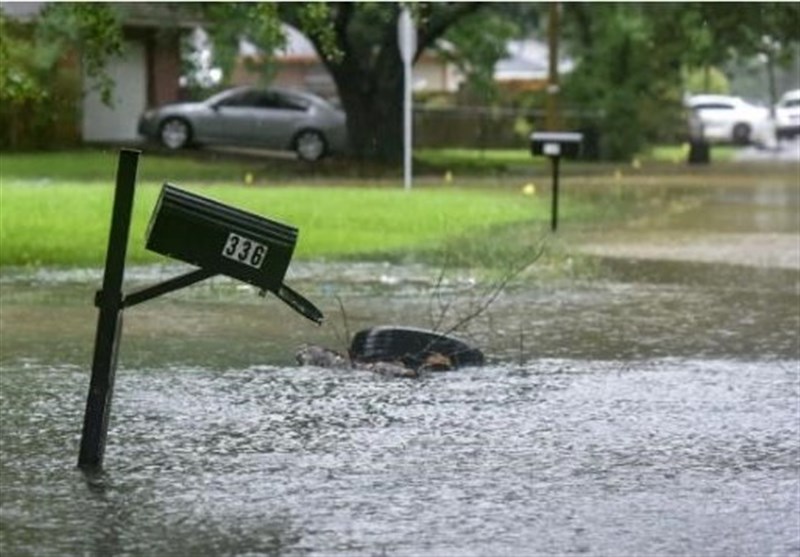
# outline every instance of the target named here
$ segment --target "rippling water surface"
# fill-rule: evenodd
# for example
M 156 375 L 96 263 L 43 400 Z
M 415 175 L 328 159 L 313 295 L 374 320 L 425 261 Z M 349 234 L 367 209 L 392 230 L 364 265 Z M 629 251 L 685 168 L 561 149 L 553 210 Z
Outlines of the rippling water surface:
M 363 372 L 298 367 L 291 362 L 294 346 L 308 340 L 339 348 L 356 328 L 381 323 L 447 327 L 480 303 L 492 289 L 470 271 L 452 271 L 441 281 L 439 270 L 415 265 L 306 263 L 292 266 L 291 284 L 324 307 L 330 323 L 321 329 L 305 323 L 274 299 L 264 300 L 222 278 L 127 311 L 104 472 L 87 477 L 75 467 L 87 387 L 96 313 L 90 302 L 101 278 L 98 271 L 5 272 L 0 278 L 2 342 L 0 384 L 0 555 L 563 555 L 800 555 L 800 276 L 796 268 L 623 257 L 597 257 L 592 272 L 545 279 L 535 273 L 521 277 L 460 333 L 487 352 L 490 366 L 408 380 L 390 379 Z M 126 282 L 131 288 L 171 276 L 177 268 L 132 268 Z
M 635 363 L 541 360 L 518 366 L 498 366 L 407 382 L 327 370 L 260 366 L 227 370 L 198 367 L 124 369 L 118 383 L 105 474 L 87 481 L 73 467 L 87 373 L 80 369 L 31 363 L 3 375 L 3 545 L 14 554 L 305 554 L 473 555 L 535 553 L 652 554 L 792 554 L 798 552 L 798 383 L 796 362 L 749 363 L 700 360 L 658 360 Z

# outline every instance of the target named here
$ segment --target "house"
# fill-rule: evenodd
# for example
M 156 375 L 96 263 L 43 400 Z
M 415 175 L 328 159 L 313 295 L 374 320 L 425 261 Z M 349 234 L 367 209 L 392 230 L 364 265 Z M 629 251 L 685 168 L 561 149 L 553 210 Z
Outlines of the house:
M 111 4 L 118 11 L 122 25 L 124 44 L 123 54 L 109 63 L 107 71 L 115 84 L 112 96 L 112 106 L 103 105 L 95 83 L 85 73 L 77 63 L 75 71 L 81 72 L 81 98 L 76 100 L 76 109 L 78 113 L 76 134 L 85 142 L 138 143 L 137 123 L 140 114 L 149 107 L 179 100 L 179 81 L 181 70 L 180 45 L 181 34 L 195 27 L 200 22 L 187 20 L 184 13 L 171 4 L 129 2 Z M 4 2 L 1 8 L 7 17 L 23 23 L 33 21 L 45 6 L 47 2 Z
M 506 44 L 507 56 L 496 63 L 494 73 L 494 79 L 498 86 L 508 90 L 521 91 L 534 91 L 546 88 L 548 80 L 549 68 L 549 49 L 546 43 L 536 39 L 511 40 Z M 559 74 L 563 75 L 572 71 L 574 67 L 574 63 L 569 57 L 559 56 L 558 69 Z
M 274 52 L 272 60 L 274 74 L 271 83 L 280 86 L 305 90 L 327 98 L 336 96 L 336 89 L 333 80 L 316 52 L 310 40 L 292 26 L 281 24 L 285 39 L 285 45 Z M 233 85 L 254 85 L 262 81 L 262 74 L 252 68 L 260 63 L 264 54 L 259 48 L 248 41 L 242 40 L 240 44 L 239 57 L 230 80 Z
M 326 97 L 336 96 L 334 83 L 311 42 L 298 30 L 288 25 L 283 25 L 286 42 L 285 46 L 274 52 L 275 72 L 271 83 L 277 85 L 304 89 Z M 546 87 L 548 76 L 548 45 L 538 39 L 510 40 L 507 45 L 507 56 L 496 63 L 493 77 L 500 87 L 512 90 L 537 90 Z M 426 50 L 413 66 L 414 83 L 413 87 L 415 92 L 457 92 L 466 78 L 456 65 L 448 61 L 434 50 Z M 260 74 L 247 68 L 252 63 L 258 64 L 261 54 L 257 47 L 244 41 L 240 50 L 240 56 L 231 81 L 238 85 L 250 85 L 259 83 Z M 561 56 L 559 62 L 559 73 L 563 75 L 572 71 L 574 63 L 570 58 Z M 443 43 L 447 49 L 453 46 Z
M 111 106 L 103 105 L 98 92 L 89 79 L 85 78 L 84 97 L 82 103 L 81 135 L 85 142 L 135 142 L 140 140 L 137 130 L 138 117 L 148 108 L 178 101 L 180 97 L 181 55 L 180 44 L 182 35 L 192 30 L 200 22 L 188 20 L 169 3 L 137 3 L 116 3 L 121 15 L 125 45 L 123 55 L 109 64 L 108 72 L 115 84 Z
M 308 38 L 292 26 L 282 24 L 286 44 L 273 53 L 274 74 L 271 83 L 280 86 L 303 89 L 324 97 L 333 97 L 337 94 L 334 82 Z M 456 92 L 464 78 L 454 64 L 445 60 L 434 51 L 425 51 L 415 63 L 413 69 L 415 91 Z M 240 49 L 240 57 L 230 81 L 237 85 L 250 85 L 258 83 L 262 76 L 248 67 L 259 64 L 262 54 L 258 48 L 244 40 Z

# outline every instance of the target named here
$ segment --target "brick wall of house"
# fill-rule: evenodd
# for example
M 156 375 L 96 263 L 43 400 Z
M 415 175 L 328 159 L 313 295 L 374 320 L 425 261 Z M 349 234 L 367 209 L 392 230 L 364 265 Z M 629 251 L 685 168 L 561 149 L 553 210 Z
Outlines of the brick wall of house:
M 180 93 L 179 81 L 181 69 L 179 37 L 177 33 L 154 32 L 148 43 L 148 106 L 152 107 L 178 101 Z

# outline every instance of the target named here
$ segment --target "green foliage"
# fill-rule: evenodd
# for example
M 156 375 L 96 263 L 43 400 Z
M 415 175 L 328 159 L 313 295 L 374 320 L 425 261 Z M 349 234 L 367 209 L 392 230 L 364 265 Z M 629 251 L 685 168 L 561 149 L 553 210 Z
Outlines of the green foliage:
M 77 104 L 80 98 L 80 77 L 76 67 L 65 54 L 61 44 L 54 42 L 37 41 L 34 28 L 7 19 L 0 13 L 0 148 L 39 148 L 59 144 L 68 144 L 75 141 L 77 125 Z
M 122 49 L 121 29 L 109 4 L 81 3 L 53 3 L 46 6 L 34 24 L 24 24 L 10 20 L 0 12 L 0 146 L 7 148 L 39 148 L 57 145 L 67 145 L 76 141 L 78 110 L 81 97 L 81 72 L 95 80 L 105 102 L 110 103 L 113 83 L 105 72 L 106 63 L 112 56 L 120 54 Z
M 463 18 L 458 25 L 452 26 L 444 36 L 446 43 L 436 44 L 436 50 L 441 57 L 455 64 L 466 77 L 468 90 L 486 102 L 491 102 L 497 99 L 497 89 L 493 74 L 495 64 L 507 54 L 506 47 L 507 41 L 519 35 L 520 30 L 517 24 L 500 13 L 491 11 L 470 14 Z
M 697 12 L 699 17 L 708 28 L 716 56 L 709 61 L 713 63 L 723 62 L 733 53 L 742 56 L 751 56 L 766 52 L 777 46 L 777 56 L 785 61 L 800 38 L 800 5 L 796 2 L 759 2 L 728 4 L 730 3 L 703 2 L 691 5 L 691 10 Z
M 695 68 L 684 71 L 684 85 L 687 92 L 695 94 L 699 93 L 726 94 L 730 94 L 730 85 L 728 79 L 722 71 L 715 67 L 707 66 L 700 68 Z
M 26 39 L 24 31 L 20 27 L 7 20 L 5 14 L 0 9 L 0 102 L 4 105 L 12 103 L 24 103 L 30 101 L 34 102 L 40 99 L 44 95 L 38 84 L 35 60 L 37 54 L 31 47 L 30 41 Z
M 320 2 L 301 3 L 296 9 L 297 20 L 301 27 L 314 37 L 322 53 L 329 59 L 334 62 L 340 62 L 344 54 L 341 48 L 342 45 L 338 44 L 333 27 L 328 24 L 331 19 L 331 9 L 328 4 Z
M 729 4 L 708 2 L 669 4 L 626 3 L 620 4 L 596 3 L 565 3 L 565 36 L 571 43 L 579 66 L 565 82 L 565 95 L 573 105 L 597 111 L 603 115 L 598 127 L 602 133 L 601 148 L 606 159 L 626 160 L 654 141 L 673 139 L 684 133 L 681 99 L 683 91 L 706 89 L 704 75 L 702 87 L 697 87 L 696 73 L 681 71 L 685 68 L 700 68 L 720 65 L 735 55 L 769 54 L 779 59 L 797 45 L 800 35 L 800 6 L 796 3 L 769 3 Z M 711 72 L 710 89 L 725 90 L 722 77 Z
M 648 130 L 646 126 L 650 108 L 643 101 L 654 96 L 657 81 L 658 59 L 655 54 L 656 48 L 651 42 L 652 23 L 637 7 L 626 4 L 592 4 L 592 18 L 581 31 L 591 36 L 590 45 L 578 51 L 579 65 L 575 72 L 565 80 L 565 94 L 572 104 L 603 114 L 600 126 L 603 136 L 603 158 L 614 160 L 628 160 L 644 146 Z M 663 109 L 655 113 L 663 113 Z
M 263 50 L 264 56 L 260 64 L 261 70 L 267 75 L 273 70 L 271 53 L 285 43 L 277 13 L 277 7 L 274 3 L 250 2 L 220 2 L 199 4 L 196 8 L 202 16 L 211 23 L 206 27 L 213 42 L 213 52 L 215 64 L 222 68 L 224 80 L 229 80 L 237 61 L 240 40 L 245 38 L 250 40 Z
M 80 53 L 84 73 L 95 82 L 95 86 L 100 92 L 102 101 L 107 105 L 112 106 L 113 80 L 108 76 L 106 69 L 109 59 L 123 53 L 122 31 L 116 11 L 107 3 L 80 2 L 82 3 L 52 3 L 46 5 L 40 16 L 37 31 L 37 42 L 45 45 L 56 46 L 62 54 L 66 49 L 74 49 Z

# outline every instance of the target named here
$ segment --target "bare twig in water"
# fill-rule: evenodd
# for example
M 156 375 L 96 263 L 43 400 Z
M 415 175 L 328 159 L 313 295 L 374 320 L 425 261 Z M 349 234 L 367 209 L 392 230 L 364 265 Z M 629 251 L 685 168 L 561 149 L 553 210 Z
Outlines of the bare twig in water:
M 341 335 L 339 329 L 333 320 L 329 321 L 338 345 L 342 347 L 344 353 L 349 353 L 350 337 L 350 333 L 349 329 L 348 316 L 344 306 L 343 302 L 338 294 L 335 294 L 334 296 L 338 304 L 344 330 L 344 336 Z
M 461 318 L 452 326 L 442 332 L 442 335 L 447 335 L 461 328 L 485 312 L 488 308 L 499 296 L 505 289 L 511 281 L 542 256 L 545 248 L 545 239 L 539 245 L 532 257 L 511 268 L 500 280 L 491 287 L 488 293 L 480 303 L 471 311 Z
M 432 290 L 432 293 L 428 301 L 428 306 L 429 318 L 431 322 L 431 330 L 437 330 L 444 319 L 451 304 L 450 300 L 443 300 L 442 293 L 442 286 L 448 267 L 449 251 L 445 253 L 445 260 L 440 268 L 439 273 Z M 433 313 L 433 301 L 436 301 L 438 316 L 434 317 Z
M 340 296 L 337 294 L 335 297 L 339 306 L 342 317 L 343 325 L 344 326 L 345 338 L 348 339 L 350 338 L 350 332 L 348 318 L 345 308 Z
M 514 279 L 543 255 L 546 245 L 546 238 L 540 242 L 532 256 L 511 267 L 489 290 L 481 302 L 465 315 L 458 319 L 455 324 L 443 331 L 438 331 L 439 327 L 444 320 L 446 312 L 450 307 L 450 303 L 445 305 L 437 325 L 433 330 L 438 334 L 438 338 L 442 338 L 460 329 L 484 313 Z M 435 338 L 415 355 L 418 356 L 430 350 L 438 340 Z M 441 284 L 444 274 L 444 268 L 440 273 L 437 285 Z

